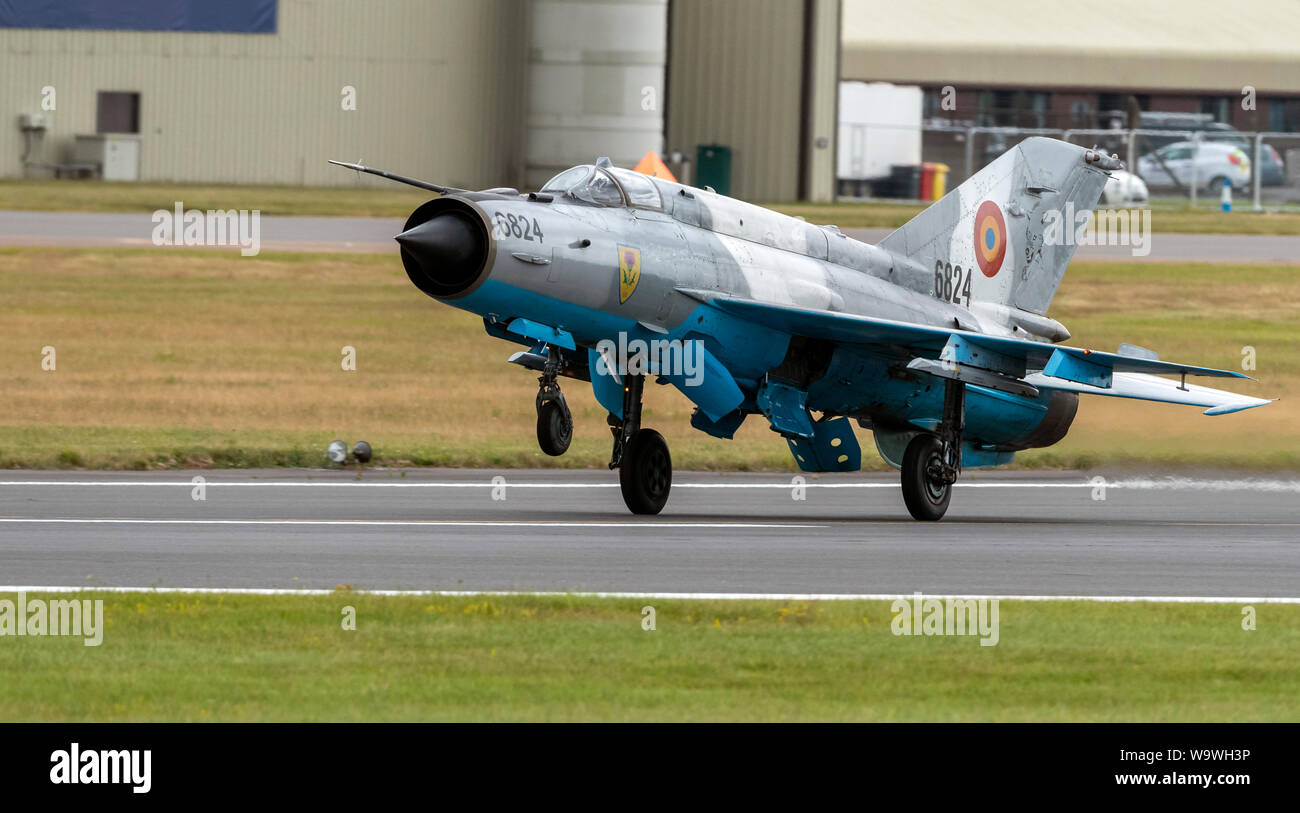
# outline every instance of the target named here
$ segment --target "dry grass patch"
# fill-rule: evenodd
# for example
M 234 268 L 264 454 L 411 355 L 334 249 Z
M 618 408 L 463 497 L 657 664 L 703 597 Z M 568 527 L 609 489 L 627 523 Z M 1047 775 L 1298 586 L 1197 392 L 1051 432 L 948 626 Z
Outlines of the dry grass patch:
M 504 361 L 516 347 L 486 336 L 478 318 L 427 299 L 411 287 L 394 255 L 267 254 L 245 259 L 222 252 L 22 248 L 0 250 L 0 281 L 8 301 L 0 332 L 6 410 L 0 425 L 0 466 L 154 467 L 180 465 L 315 465 L 329 439 L 369 440 L 384 461 L 430 465 L 603 466 L 608 459 L 609 429 L 585 382 L 565 382 L 577 424 L 574 448 L 560 460 L 543 456 L 534 443 L 534 375 Z M 1112 350 L 1122 339 L 1155 347 L 1167 358 L 1230 368 L 1240 365 L 1242 346 L 1255 345 L 1261 382 L 1233 384 L 1244 392 L 1285 399 L 1281 403 L 1238 415 L 1206 419 L 1197 409 L 1085 398 L 1074 432 L 1061 446 L 1022 455 L 1021 465 L 1069 465 L 1134 461 L 1280 467 L 1300 465 L 1300 342 L 1293 328 L 1300 313 L 1300 279 L 1293 268 L 1105 264 L 1072 267 L 1053 313 L 1075 331 L 1075 344 Z M 791 470 L 785 443 L 752 417 L 733 442 L 714 439 L 688 427 L 692 405 L 672 387 L 647 388 L 647 422 L 665 433 L 679 468 Z M 56 348 L 57 372 L 41 371 L 41 347 Z M 356 348 L 357 372 L 340 369 L 343 346 Z M 860 432 L 868 465 L 880 466 L 868 433 Z

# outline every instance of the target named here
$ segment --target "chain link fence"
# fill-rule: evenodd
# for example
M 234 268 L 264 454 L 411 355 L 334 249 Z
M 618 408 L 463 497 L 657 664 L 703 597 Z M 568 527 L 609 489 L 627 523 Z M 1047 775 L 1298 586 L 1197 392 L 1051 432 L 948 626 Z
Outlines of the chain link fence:
M 947 165 L 947 190 L 951 190 L 1023 139 L 1032 136 L 1046 136 L 1098 148 L 1123 160 L 1129 173 L 1142 180 L 1125 188 L 1139 190 L 1145 186 L 1147 202 L 1153 205 L 1220 207 L 1225 183 L 1230 189 L 1233 208 L 1253 209 L 1300 208 L 1300 133 L 1217 130 L 1128 129 L 1075 129 L 933 125 L 917 127 L 866 124 L 842 128 L 841 150 L 848 151 L 841 161 L 840 196 L 854 198 L 897 196 L 889 177 L 866 178 L 856 169 L 870 163 L 879 172 L 879 160 L 861 155 L 874 144 L 898 141 L 899 131 L 920 132 L 920 163 Z

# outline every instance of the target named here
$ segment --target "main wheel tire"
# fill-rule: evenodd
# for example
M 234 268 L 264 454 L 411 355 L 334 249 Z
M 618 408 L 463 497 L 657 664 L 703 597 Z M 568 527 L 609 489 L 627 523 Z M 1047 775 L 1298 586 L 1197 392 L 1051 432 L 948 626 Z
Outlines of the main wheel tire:
M 620 484 L 622 495 L 627 506 L 634 514 L 658 514 L 666 504 L 671 487 L 672 471 L 671 459 L 667 444 L 656 430 L 642 428 L 635 433 L 625 449 L 620 470 Z
M 573 431 L 572 419 L 566 407 L 557 400 L 542 401 L 537 410 L 537 438 L 541 450 L 549 456 L 562 456 L 570 447 Z
M 938 521 L 944 516 L 951 500 L 952 485 L 932 479 L 928 472 L 932 465 L 943 463 L 943 444 L 937 436 L 922 433 L 911 440 L 905 450 L 902 463 L 902 489 L 905 502 L 909 511 L 914 518 L 921 521 Z
M 1206 187 L 1206 193 L 1217 196 L 1221 194 L 1224 184 L 1227 179 L 1223 176 L 1217 176 L 1210 180 Z

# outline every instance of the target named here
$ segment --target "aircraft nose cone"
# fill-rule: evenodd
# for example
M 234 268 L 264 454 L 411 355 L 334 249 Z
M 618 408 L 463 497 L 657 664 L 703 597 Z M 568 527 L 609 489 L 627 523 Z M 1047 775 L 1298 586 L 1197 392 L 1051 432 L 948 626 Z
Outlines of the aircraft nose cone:
M 465 293 L 477 282 L 485 264 L 487 249 L 483 227 L 465 213 L 453 210 L 438 213 L 428 220 L 401 233 L 395 238 L 401 247 L 402 258 L 408 274 L 418 287 L 435 297 L 453 297 Z
M 477 234 L 467 219 L 457 213 L 444 213 L 436 216 L 396 236 L 396 241 L 424 265 L 437 268 L 464 264 L 472 260 L 477 247 Z

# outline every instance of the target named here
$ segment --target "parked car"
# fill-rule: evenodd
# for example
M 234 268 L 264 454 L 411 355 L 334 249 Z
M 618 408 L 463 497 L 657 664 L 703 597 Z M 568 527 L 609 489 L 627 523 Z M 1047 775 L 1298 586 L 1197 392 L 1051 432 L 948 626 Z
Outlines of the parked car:
M 1145 155 L 1179 142 L 1188 140 L 1193 132 L 1204 132 L 1215 126 L 1231 129 L 1228 125 L 1218 124 L 1210 114 L 1157 111 L 1142 111 L 1138 127 L 1143 131 L 1138 135 L 1137 148 L 1139 155 Z
M 1253 153 L 1253 143 L 1247 136 L 1226 123 L 1217 122 L 1208 114 L 1159 112 L 1142 112 L 1140 126 L 1145 131 L 1138 138 L 1138 151 L 1142 154 L 1147 154 L 1166 146 L 1187 140 L 1189 131 L 1203 133 L 1202 143 L 1209 141 L 1232 144 L 1249 156 Z M 1283 162 L 1276 149 L 1264 143 L 1258 157 L 1261 186 L 1279 186 L 1286 183 Z M 1157 134 L 1151 131 L 1169 131 L 1168 135 Z
M 1236 189 L 1244 191 L 1249 187 L 1251 180 L 1250 158 L 1246 152 L 1232 143 L 1205 141 L 1198 146 L 1189 140 L 1168 145 L 1151 154 L 1141 156 L 1138 161 L 1138 173 L 1150 186 L 1174 185 L 1174 179 L 1184 187 L 1194 183 L 1210 194 L 1216 194 L 1222 189 L 1225 178 Z M 1195 166 L 1192 160 L 1195 153 Z
M 1147 203 L 1149 196 L 1147 186 L 1140 177 L 1128 171 L 1118 170 L 1110 173 L 1110 177 L 1107 181 L 1102 194 L 1102 203 L 1109 207 L 1119 208 Z
M 1284 164 L 1277 150 L 1269 144 L 1261 144 L 1260 165 L 1260 182 L 1262 186 L 1279 186 L 1285 184 Z M 1217 129 L 1207 130 L 1205 139 L 1216 142 L 1232 144 L 1249 156 L 1252 151 L 1252 144 L 1245 136 L 1230 128 L 1226 128 L 1227 132 Z
M 1285 184 L 1285 170 L 1283 161 L 1279 153 L 1272 145 L 1262 144 L 1260 167 L 1261 185 L 1266 186 L 1280 186 Z

